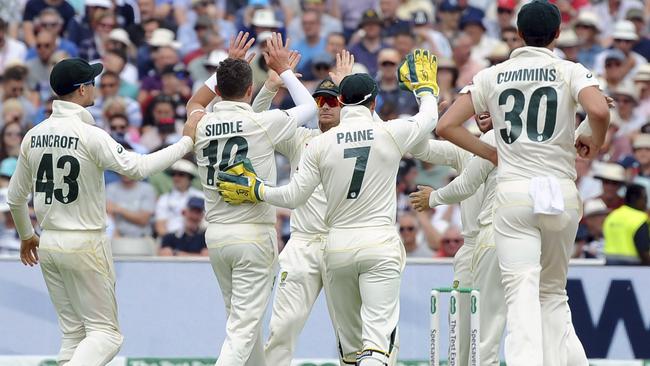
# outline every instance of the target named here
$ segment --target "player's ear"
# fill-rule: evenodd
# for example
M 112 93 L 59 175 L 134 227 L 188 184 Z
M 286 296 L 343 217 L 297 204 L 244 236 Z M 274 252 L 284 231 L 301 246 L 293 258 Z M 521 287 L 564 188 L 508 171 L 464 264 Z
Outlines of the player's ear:
M 558 39 L 560 35 L 560 29 L 558 28 L 555 35 L 554 39 Z
M 246 92 L 246 96 L 248 97 L 252 97 L 253 91 L 253 84 L 251 83 L 248 87 Z

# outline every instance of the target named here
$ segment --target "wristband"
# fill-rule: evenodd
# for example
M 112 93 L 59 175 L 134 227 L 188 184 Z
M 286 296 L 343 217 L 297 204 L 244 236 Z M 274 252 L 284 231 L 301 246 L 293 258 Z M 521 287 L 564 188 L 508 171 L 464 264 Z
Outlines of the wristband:
M 192 111 L 191 111 L 188 116 L 188 117 L 195 113 L 196 112 L 204 112 L 205 114 L 205 110 L 203 109 L 196 109 Z

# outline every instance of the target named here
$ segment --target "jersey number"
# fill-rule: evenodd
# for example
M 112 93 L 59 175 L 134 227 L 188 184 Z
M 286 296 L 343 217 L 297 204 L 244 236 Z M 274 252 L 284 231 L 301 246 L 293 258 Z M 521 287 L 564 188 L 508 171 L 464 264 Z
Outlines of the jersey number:
M 58 201 L 64 204 L 72 203 L 77 199 L 79 190 L 77 179 L 80 172 L 80 166 L 79 162 L 75 157 L 68 155 L 64 155 L 59 158 L 56 164 L 56 168 L 64 170 L 68 167 L 68 174 L 63 177 L 63 181 L 68 187 L 68 192 L 65 196 L 62 188 L 54 189 L 54 167 L 52 154 L 47 153 L 42 156 L 37 172 L 37 177 L 35 187 L 35 192 L 40 192 L 45 194 L 45 204 L 52 204 L 53 196 Z
M 355 148 L 350 148 L 344 149 L 344 158 L 356 158 L 355 166 L 347 196 L 348 199 L 356 199 L 359 195 L 361 187 L 365 173 L 369 155 L 370 147 L 359 147 Z
M 231 155 L 234 146 L 237 146 L 234 162 L 247 158 L 248 144 L 246 139 L 240 136 L 233 136 L 227 140 L 222 151 L 222 156 L 221 161 L 219 164 L 219 170 L 222 171 L 230 164 Z M 216 172 L 215 167 L 218 161 L 218 140 L 211 140 L 207 147 L 202 150 L 203 156 L 208 158 L 209 162 L 207 176 L 207 185 L 214 185 Z
M 557 106 L 557 92 L 552 87 L 542 87 L 537 89 L 532 93 L 526 116 L 526 130 L 528 138 L 532 141 L 542 142 L 548 140 L 553 134 L 556 126 Z M 514 102 L 513 107 L 510 111 L 505 113 L 505 120 L 510 122 L 510 132 L 508 133 L 506 128 L 500 129 L 500 135 L 507 144 L 511 144 L 517 140 L 522 132 L 523 122 L 521 118 L 521 114 L 525 106 L 525 96 L 520 90 L 511 88 L 503 91 L 499 97 L 499 105 L 505 105 L 511 97 L 514 98 Z M 543 129 L 541 133 L 538 130 L 537 125 L 540 103 L 543 96 L 546 96 L 546 115 Z

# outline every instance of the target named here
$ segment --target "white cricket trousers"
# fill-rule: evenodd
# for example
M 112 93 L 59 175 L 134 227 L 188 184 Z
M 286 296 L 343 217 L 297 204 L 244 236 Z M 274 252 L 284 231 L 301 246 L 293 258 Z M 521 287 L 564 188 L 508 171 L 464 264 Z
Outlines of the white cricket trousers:
M 481 226 L 472 255 L 472 287 L 480 289 L 480 343 L 479 347 L 481 366 L 499 366 L 499 350 L 506 323 L 506 309 L 504 288 L 501 279 L 501 275 L 495 245 L 493 224 Z
M 216 366 L 265 366 L 262 333 L 262 321 L 271 295 L 277 261 L 277 240 L 275 228 L 270 224 L 218 224 L 210 223 L 206 232 L 206 241 L 212 266 L 221 289 L 227 314 L 226 335 Z
M 533 203 L 529 193 L 530 180 L 505 181 L 498 183 L 496 195 L 494 223 L 496 246 L 505 291 L 507 310 L 507 334 L 505 344 L 506 363 L 510 366 L 588 366 L 584 350 L 573 328 L 565 289 L 566 285 L 569 258 L 572 251 L 580 214 L 580 197 L 572 180 L 559 180 L 566 210 L 559 216 L 533 214 Z
M 103 366 L 110 362 L 118 352 L 124 339 L 119 330 L 115 292 L 115 274 L 109 239 L 103 231 L 62 231 L 44 230 L 40 238 L 39 255 L 42 273 L 57 314 L 60 328 L 63 334 L 60 351 L 57 360 L 60 366 Z
M 464 242 L 455 255 L 453 259 L 453 268 L 454 272 L 453 287 L 472 287 L 472 257 L 475 245 L 476 237 L 465 237 Z M 470 339 L 469 335 L 470 323 L 470 306 L 469 297 L 465 295 L 460 295 L 458 301 L 459 314 L 458 335 L 459 339 L 461 339 L 460 346 L 458 350 L 458 365 L 465 366 L 469 364 Z
M 405 262 L 405 252 L 395 226 L 388 226 L 348 229 L 331 228 L 324 254 L 326 279 L 335 321 L 342 359 L 345 364 L 356 365 L 358 353 L 365 351 L 372 351 L 372 357 L 359 358 L 358 366 L 382 366 L 390 362 L 388 358 L 394 358 L 398 355 L 394 345 L 397 335 L 397 328 L 399 317 L 399 296 L 401 277 Z
M 278 257 L 280 267 L 278 283 L 273 302 L 273 309 L 270 324 L 270 334 L 264 349 L 267 364 L 277 366 L 290 366 L 298 337 L 304 326 L 315 302 L 323 288 L 324 271 L 323 252 L 328 234 L 309 234 L 297 232 L 293 232 L 290 239 Z M 327 289 L 326 294 L 330 316 L 332 316 Z

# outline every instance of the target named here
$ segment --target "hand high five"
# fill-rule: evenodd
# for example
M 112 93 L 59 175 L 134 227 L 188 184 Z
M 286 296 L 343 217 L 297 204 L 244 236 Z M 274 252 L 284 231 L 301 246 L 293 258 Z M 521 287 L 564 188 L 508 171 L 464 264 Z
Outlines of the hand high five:
M 267 46 L 268 50 L 263 55 L 269 68 L 280 74 L 285 71 L 291 68 L 290 57 L 291 53 L 288 47 L 288 39 L 285 45 L 283 43 L 281 35 L 278 33 L 273 33 L 271 37 L 267 41 Z

